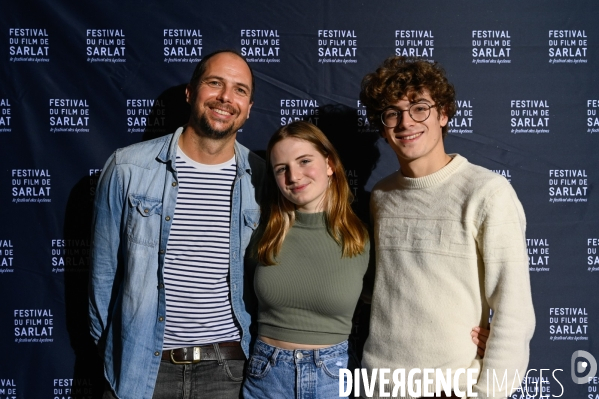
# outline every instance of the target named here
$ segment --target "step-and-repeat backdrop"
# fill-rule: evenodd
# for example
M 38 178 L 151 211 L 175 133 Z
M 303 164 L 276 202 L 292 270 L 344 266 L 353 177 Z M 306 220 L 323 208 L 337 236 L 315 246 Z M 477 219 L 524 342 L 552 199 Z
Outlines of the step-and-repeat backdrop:
M 87 280 L 90 244 L 90 216 L 97 179 L 105 161 L 114 149 L 169 133 L 186 122 L 189 110 L 184 100 L 184 88 L 196 63 L 211 51 L 222 48 L 238 48 L 253 68 L 256 79 L 256 95 L 251 117 L 238 136 L 242 143 L 262 155 L 268 138 L 278 127 L 298 119 L 308 120 L 322 128 L 341 152 L 360 216 L 367 220 L 369 192 L 376 181 L 397 169 L 395 156 L 368 123 L 358 97 L 360 80 L 391 54 L 417 56 L 441 62 L 457 89 L 458 111 L 451 124 L 445 147 L 506 177 L 516 189 L 526 211 L 530 274 L 537 324 L 532 342 L 528 392 L 517 392 L 513 397 L 599 398 L 599 379 L 577 385 L 572 377 L 588 374 L 594 360 L 572 355 L 581 349 L 599 358 L 599 193 L 596 189 L 599 178 L 599 3 L 593 1 L 412 1 L 372 0 L 268 2 L 264 1 L 206 2 L 32 0 L 5 2 L 0 9 L 0 398 L 89 398 L 102 393 L 102 371 L 87 329 Z

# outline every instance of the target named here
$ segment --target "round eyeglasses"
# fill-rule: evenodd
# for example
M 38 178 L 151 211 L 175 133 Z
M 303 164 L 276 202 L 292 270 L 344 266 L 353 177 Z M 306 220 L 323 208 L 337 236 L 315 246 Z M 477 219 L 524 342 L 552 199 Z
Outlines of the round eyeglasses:
M 424 103 L 413 103 L 407 110 L 403 110 L 396 108 L 389 108 L 382 112 L 381 117 L 381 121 L 383 125 L 389 128 L 394 128 L 400 124 L 403 116 L 403 112 L 407 111 L 412 119 L 416 122 L 422 122 L 426 120 L 430 116 L 431 110 L 435 105 L 431 105 Z

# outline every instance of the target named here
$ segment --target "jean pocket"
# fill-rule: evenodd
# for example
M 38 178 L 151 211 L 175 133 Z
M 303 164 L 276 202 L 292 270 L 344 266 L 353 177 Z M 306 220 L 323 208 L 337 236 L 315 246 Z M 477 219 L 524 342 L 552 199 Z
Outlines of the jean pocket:
M 247 209 L 242 212 L 243 214 L 241 238 L 241 248 L 245 248 L 247 247 L 252 236 L 259 224 L 260 218 L 260 210 L 256 209 Z
M 223 366 L 226 374 L 232 381 L 237 382 L 241 382 L 243 379 L 243 373 L 245 361 L 241 360 L 225 360 Z
M 271 365 L 268 359 L 260 356 L 252 355 L 248 364 L 247 374 L 251 377 L 256 378 L 264 378 L 268 374 L 271 369 Z
M 346 369 L 348 364 L 348 355 L 346 354 L 341 356 L 325 360 L 321 362 L 321 367 L 324 373 L 328 376 L 337 380 L 339 379 L 339 373 L 341 369 Z
M 247 210 L 243 210 L 243 214 L 244 226 L 249 227 L 252 231 L 257 228 L 260 221 L 260 210 L 258 209 L 245 209 Z
M 127 223 L 127 233 L 130 241 L 139 244 L 152 247 L 156 246 L 159 240 L 161 224 L 162 202 L 160 199 L 151 198 L 139 195 L 130 195 L 129 198 L 130 209 Z

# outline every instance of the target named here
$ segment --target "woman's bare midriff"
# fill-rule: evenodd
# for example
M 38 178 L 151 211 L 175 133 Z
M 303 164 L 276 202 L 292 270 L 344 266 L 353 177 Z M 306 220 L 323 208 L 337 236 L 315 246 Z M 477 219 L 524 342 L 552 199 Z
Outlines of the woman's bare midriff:
M 260 336 L 259 335 L 259 339 L 269 345 L 283 349 L 288 350 L 307 350 L 320 349 L 332 346 L 333 345 L 323 345 L 303 344 L 295 343 L 273 339 L 268 337 Z

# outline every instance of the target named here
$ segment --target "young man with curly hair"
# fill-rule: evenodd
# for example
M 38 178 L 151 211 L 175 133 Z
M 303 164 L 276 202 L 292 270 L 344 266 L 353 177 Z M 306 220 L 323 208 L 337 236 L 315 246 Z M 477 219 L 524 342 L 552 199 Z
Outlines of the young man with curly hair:
M 376 268 L 369 336 L 364 348 L 363 367 L 370 369 L 404 369 L 406 378 L 410 370 L 419 369 L 422 387 L 406 384 L 405 397 L 431 396 L 436 390 L 437 373 L 430 375 L 432 384 L 425 388 L 424 369 L 440 369 L 446 377 L 449 368 L 452 392 L 445 392 L 450 397 L 466 397 L 468 388 L 466 372 L 453 378 L 460 369 L 475 369 L 476 383 L 469 388 L 479 397 L 505 397 L 515 390 L 526 373 L 529 354 L 529 342 L 534 332 L 535 318 L 531 297 L 525 236 L 525 215 L 514 190 L 506 179 L 484 168 L 472 164 L 458 154 L 446 154 L 444 146 L 449 121 L 455 113 L 455 92 L 440 65 L 417 59 L 390 56 L 376 71 L 364 76 L 360 98 L 371 122 L 376 125 L 397 156 L 401 169 L 382 180 L 372 190 L 371 204 L 376 252 Z M 480 358 L 468 335 L 472 325 L 487 327 L 491 309 L 493 316 L 484 358 Z M 495 395 L 493 391 L 494 376 L 501 382 L 505 374 L 508 381 L 500 389 L 495 382 Z M 373 397 L 381 394 L 377 385 Z

